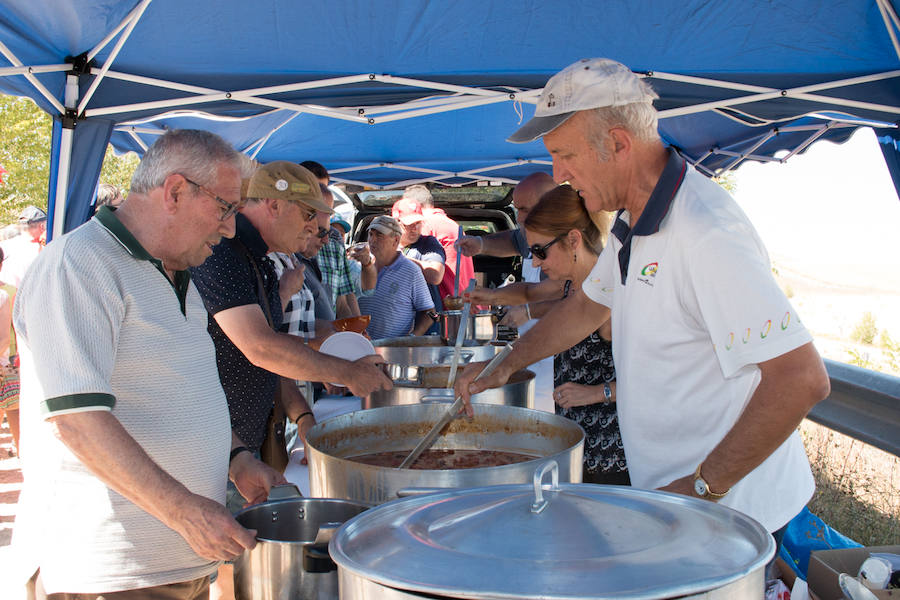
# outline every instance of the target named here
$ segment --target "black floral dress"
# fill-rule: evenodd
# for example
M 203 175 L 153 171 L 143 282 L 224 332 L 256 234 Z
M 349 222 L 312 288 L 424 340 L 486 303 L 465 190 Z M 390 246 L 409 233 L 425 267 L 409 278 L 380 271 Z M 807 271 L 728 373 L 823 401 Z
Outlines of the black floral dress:
M 569 418 L 579 424 L 586 432 L 584 452 L 584 482 L 629 484 L 626 461 L 619 429 L 615 403 L 596 403 L 590 405 L 565 408 L 556 405 L 556 414 Z M 556 355 L 554 359 L 554 388 L 569 382 L 586 385 L 599 385 L 616 380 L 611 344 L 595 332 L 571 348 Z M 564 289 L 569 292 L 569 281 Z

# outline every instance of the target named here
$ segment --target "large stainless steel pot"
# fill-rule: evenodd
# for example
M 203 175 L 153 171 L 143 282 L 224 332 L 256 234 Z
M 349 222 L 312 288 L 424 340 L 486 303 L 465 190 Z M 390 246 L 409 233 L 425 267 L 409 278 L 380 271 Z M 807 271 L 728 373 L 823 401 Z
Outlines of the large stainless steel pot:
M 374 392 L 363 400 L 363 409 L 398 405 L 438 403 L 452 403 L 455 399 L 454 390 L 445 387 L 450 367 L 434 367 L 418 369 L 415 381 L 395 379 L 392 390 L 382 390 Z M 486 390 L 471 397 L 473 403 L 515 406 L 534 409 L 534 386 L 535 374 L 529 370 L 522 370 L 513 374 L 504 386 Z
M 307 434 L 310 489 L 313 496 L 340 498 L 377 504 L 397 498 L 398 491 L 412 487 L 456 488 L 531 481 L 535 466 L 543 459 L 551 458 L 559 463 L 561 477 L 564 481 L 581 482 L 584 432 L 574 421 L 550 413 L 518 407 L 474 404 L 475 416 L 471 421 L 462 417 L 453 421 L 435 443 L 434 449 L 480 449 L 508 451 L 534 455 L 542 458 L 516 464 L 482 468 L 447 470 L 419 470 L 382 467 L 353 462 L 349 457 L 385 451 L 411 450 L 446 411 L 446 404 L 422 404 L 387 407 L 358 411 L 329 419 L 313 427 Z
M 257 545 L 251 550 L 247 550 L 234 562 L 235 600 L 279 600 L 290 598 L 309 600 L 331 600 L 338 597 L 338 586 L 336 568 L 328 553 L 327 545 L 333 534 L 341 524 L 370 507 L 369 504 L 339 499 L 302 498 L 294 486 L 285 486 L 293 489 L 292 497 L 269 501 L 244 509 L 234 517 L 245 528 L 257 530 Z
M 608 599 L 655 600 L 659 599 L 760 600 L 764 594 L 764 567 L 774 554 L 775 542 L 760 524 L 740 512 L 698 499 L 622 486 L 559 483 L 551 462 L 536 472 L 531 485 L 507 485 L 448 491 L 404 499 L 378 506 L 346 523 L 328 546 L 338 567 L 341 600 L 461 598 L 483 600 L 539 598 L 547 600 Z M 552 485 L 541 485 L 547 468 L 553 473 Z
M 408 336 L 402 337 L 378 339 L 373 342 L 377 353 L 385 360 L 385 369 L 388 375 L 396 384 L 422 387 L 444 387 L 449 369 L 453 359 L 454 349 L 437 336 Z M 460 352 L 460 364 L 489 360 L 506 344 L 488 344 L 475 340 L 466 340 Z M 443 373 L 443 381 L 433 384 L 439 373 Z
M 465 339 L 470 340 L 488 341 L 496 338 L 494 317 L 491 311 L 481 311 L 472 315 L 468 321 Z M 440 313 L 441 337 L 444 341 L 451 343 L 455 341 L 462 319 L 462 310 L 448 310 Z

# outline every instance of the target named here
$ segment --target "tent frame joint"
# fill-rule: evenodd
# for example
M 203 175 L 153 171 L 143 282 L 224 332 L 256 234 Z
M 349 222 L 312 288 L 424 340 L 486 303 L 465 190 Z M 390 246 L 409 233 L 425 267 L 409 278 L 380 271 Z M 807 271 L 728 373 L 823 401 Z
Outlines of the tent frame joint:
M 64 62 L 72 65 L 72 69 L 68 73 L 79 77 L 90 74 L 90 70 L 95 66 L 94 60 L 88 58 L 88 51 L 76 56 L 67 56 L 64 60 Z
M 67 108 L 64 113 L 61 117 L 61 126 L 65 129 L 74 130 L 76 126 L 78 120 L 79 120 L 75 109 Z

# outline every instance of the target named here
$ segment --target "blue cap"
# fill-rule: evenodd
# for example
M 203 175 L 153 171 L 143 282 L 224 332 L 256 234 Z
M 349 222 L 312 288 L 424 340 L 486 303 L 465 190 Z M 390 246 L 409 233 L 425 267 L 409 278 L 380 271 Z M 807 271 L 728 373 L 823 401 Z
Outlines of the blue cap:
M 330 223 L 334 225 L 339 225 L 344 228 L 345 233 L 351 231 L 351 227 L 349 223 L 341 218 L 339 215 L 335 215 L 330 219 Z

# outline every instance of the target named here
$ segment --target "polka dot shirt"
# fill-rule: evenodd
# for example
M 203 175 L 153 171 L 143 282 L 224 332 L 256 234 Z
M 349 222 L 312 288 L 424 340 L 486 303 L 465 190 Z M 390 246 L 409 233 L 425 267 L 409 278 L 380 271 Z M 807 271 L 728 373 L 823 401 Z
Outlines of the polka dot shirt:
M 236 234 L 234 239 L 225 239 L 213 249 L 213 254 L 200 266 L 191 269 L 191 275 L 209 313 L 208 331 L 215 345 L 218 371 L 228 402 L 232 427 L 234 431 L 247 447 L 254 451 L 259 450 L 265 435 L 266 422 L 273 406 L 274 395 L 279 376 L 253 365 L 223 332 L 213 317 L 218 312 L 239 306 L 259 304 L 258 284 L 255 272 L 250 265 L 246 249 L 259 268 L 276 330 L 281 325 L 283 317 L 278 290 L 278 278 L 270 259 L 266 257 L 267 245 L 247 218 L 239 213 L 236 217 Z

